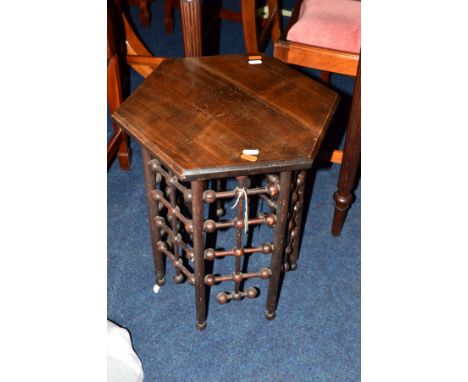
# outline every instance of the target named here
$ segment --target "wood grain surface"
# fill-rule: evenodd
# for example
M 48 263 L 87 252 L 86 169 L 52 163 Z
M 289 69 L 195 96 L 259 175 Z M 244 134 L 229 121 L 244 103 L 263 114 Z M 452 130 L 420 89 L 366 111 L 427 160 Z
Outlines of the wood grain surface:
M 116 122 L 155 156 L 168 165 L 180 179 L 187 180 L 203 179 L 279 171 L 303 169 L 311 166 L 338 102 L 338 95 L 333 91 L 301 74 L 275 59 L 264 56 L 261 65 L 248 65 L 248 55 L 227 55 L 226 56 L 196 57 L 165 60 L 136 90 L 113 115 Z M 241 158 L 242 149 L 260 149 L 257 162 L 247 161 Z

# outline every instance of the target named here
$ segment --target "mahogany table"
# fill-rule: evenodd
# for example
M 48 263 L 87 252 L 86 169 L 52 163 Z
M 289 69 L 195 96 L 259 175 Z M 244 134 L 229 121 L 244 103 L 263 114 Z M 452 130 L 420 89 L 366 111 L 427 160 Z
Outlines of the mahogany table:
M 113 115 L 114 120 L 142 145 L 156 279 L 158 286 L 165 283 L 165 256 L 176 269 L 174 279 L 178 283 L 186 280 L 195 287 L 196 322 L 198 330 L 206 328 L 206 288 L 221 282 L 231 281 L 235 284 L 232 293 L 219 292 L 216 299 L 221 303 L 256 297 L 258 291 L 254 288 L 243 289 L 244 281 L 251 278 L 269 279 L 266 313 L 267 320 L 275 317 L 281 272 L 297 268 L 306 169 L 311 167 L 338 102 L 338 94 L 272 58 L 263 56 L 260 64 L 251 65 L 246 55 L 219 56 L 167 59 L 136 89 Z M 243 235 L 260 223 L 272 228 L 273 240 L 250 247 L 243 247 Z M 233 246 L 230 250 L 204 246 L 208 237 L 219 230 L 234 230 Z M 205 274 L 205 264 L 226 256 L 234 257 L 234 269 L 232 274 L 223 275 Z M 244 256 L 260 253 L 271 257 L 270 266 L 251 272 L 241 272 L 241 260 Z M 233 219 L 224 219 L 223 201 L 235 200 L 237 211 Z M 269 210 L 257 212 L 254 217 L 248 207 L 256 198 L 261 198 Z M 243 149 L 256 149 L 260 152 L 252 158 L 242 155 Z M 234 178 L 236 186 L 226 190 L 223 180 Z M 204 205 L 213 206 L 216 213 L 209 216 Z

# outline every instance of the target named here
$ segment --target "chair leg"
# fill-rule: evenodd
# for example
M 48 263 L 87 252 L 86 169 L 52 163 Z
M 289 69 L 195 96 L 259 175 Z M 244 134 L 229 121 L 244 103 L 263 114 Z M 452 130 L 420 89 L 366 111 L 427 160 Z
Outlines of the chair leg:
M 147 27 L 150 25 L 150 20 L 151 16 L 149 8 L 150 8 L 150 0 L 140 0 L 139 6 L 140 12 L 140 21 L 142 25 L 142 26 Z
M 168 34 L 172 34 L 174 30 L 174 0 L 165 0 L 165 12 L 164 17 L 165 33 Z
M 255 0 L 242 0 L 241 3 L 242 23 L 244 38 L 245 45 L 245 49 L 247 53 L 257 53 L 259 50 L 258 44 L 257 29 L 256 4 Z
M 343 159 L 340 171 L 338 183 L 338 188 L 334 195 L 335 205 L 332 227 L 332 235 L 336 236 L 340 235 L 349 208 L 354 199 L 353 192 L 358 168 L 360 163 L 361 143 L 361 113 L 360 64 L 359 64 L 352 101 L 350 117 L 347 128 L 345 145 L 343 153 Z
M 129 143 L 129 139 L 127 135 L 123 132 L 122 133 L 122 138 L 117 155 L 120 167 L 123 170 L 130 170 L 131 158 L 131 149 Z
M 185 57 L 197 57 L 202 56 L 203 52 L 202 41 L 202 28 L 201 21 L 202 17 L 201 4 L 201 0 L 180 0 L 180 6 L 183 36 Z
M 322 81 L 326 84 L 329 84 L 330 82 L 330 72 L 324 71 L 320 71 L 320 77 Z

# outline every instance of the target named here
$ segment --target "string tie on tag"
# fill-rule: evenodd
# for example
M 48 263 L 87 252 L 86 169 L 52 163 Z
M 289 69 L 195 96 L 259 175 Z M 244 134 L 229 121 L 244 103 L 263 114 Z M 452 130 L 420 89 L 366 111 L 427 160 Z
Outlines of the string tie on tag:
M 246 234 L 248 231 L 248 195 L 246 190 L 245 187 L 240 188 L 236 186 L 235 191 L 237 194 L 237 198 L 235 204 L 230 208 L 233 209 L 238 205 L 238 203 L 242 196 L 244 196 L 245 203 L 244 214 L 244 230 Z

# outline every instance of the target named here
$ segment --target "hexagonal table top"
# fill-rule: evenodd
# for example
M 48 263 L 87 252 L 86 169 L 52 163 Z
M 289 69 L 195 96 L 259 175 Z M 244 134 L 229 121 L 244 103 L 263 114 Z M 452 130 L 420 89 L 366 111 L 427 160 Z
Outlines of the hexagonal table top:
M 166 60 L 132 93 L 112 116 L 119 125 L 166 165 L 182 180 L 209 179 L 213 178 L 309 168 L 315 157 L 338 102 L 338 94 L 271 57 L 263 56 L 261 65 L 250 65 L 247 54 L 170 59 Z M 252 162 L 241 158 L 242 149 L 259 149 L 258 161 Z

